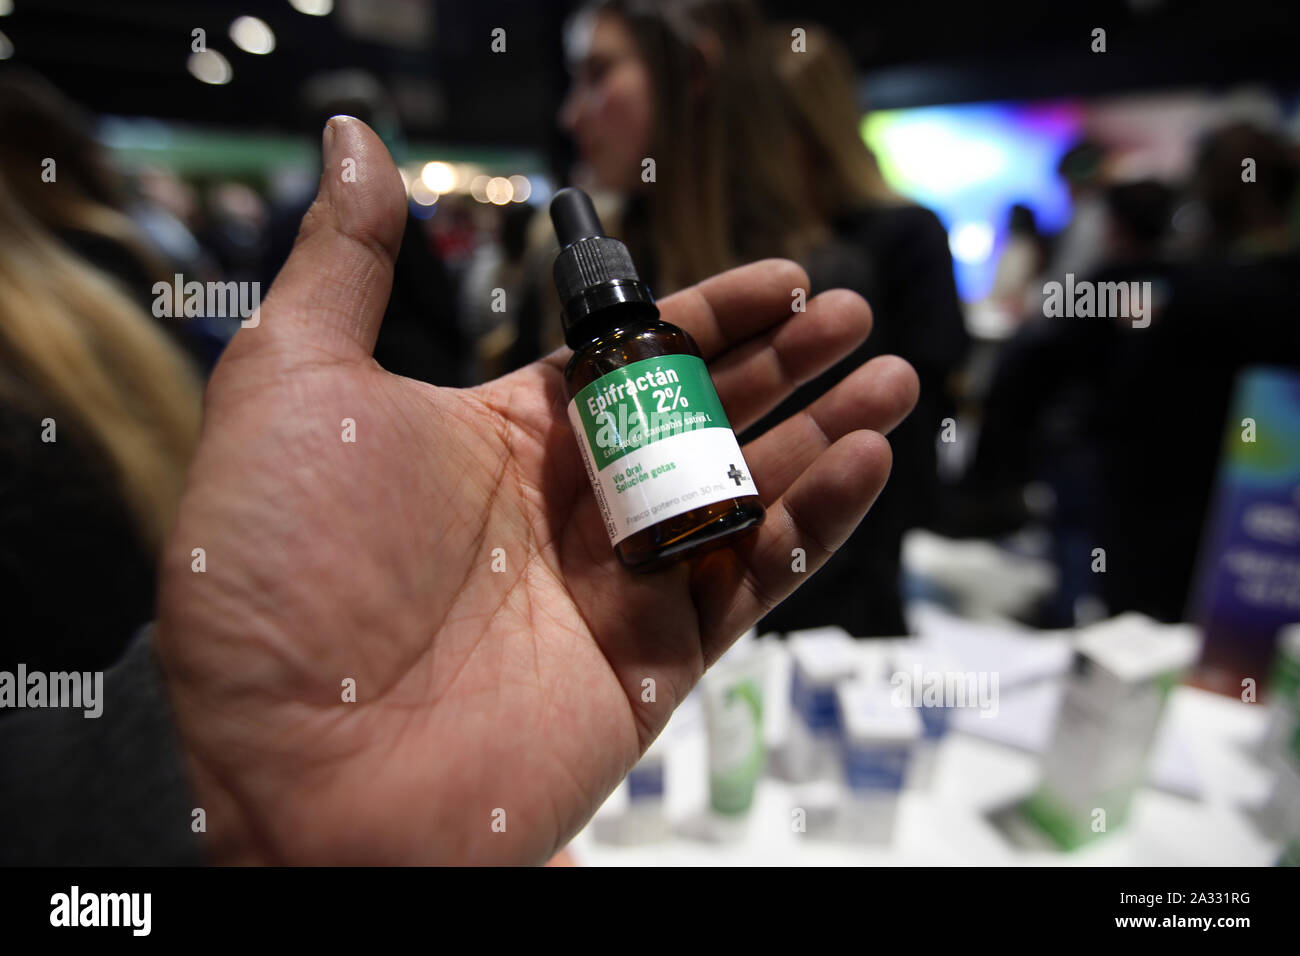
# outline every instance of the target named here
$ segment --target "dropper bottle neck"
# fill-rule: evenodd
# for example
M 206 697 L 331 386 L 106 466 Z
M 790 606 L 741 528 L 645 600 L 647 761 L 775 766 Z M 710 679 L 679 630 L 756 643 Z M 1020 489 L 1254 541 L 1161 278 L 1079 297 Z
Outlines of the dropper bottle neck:
M 625 244 L 606 235 L 589 197 L 581 189 L 567 188 L 557 192 L 551 201 L 550 212 L 562 250 L 554 264 L 554 279 L 562 304 L 566 343 L 576 349 L 623 323 L 657 318 L 658 311 L 648 287 L 641 281 Z

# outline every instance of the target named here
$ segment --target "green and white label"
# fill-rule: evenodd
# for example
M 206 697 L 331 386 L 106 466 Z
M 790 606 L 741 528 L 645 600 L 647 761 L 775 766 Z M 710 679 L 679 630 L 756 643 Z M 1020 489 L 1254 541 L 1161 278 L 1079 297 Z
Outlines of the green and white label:
M 693 509 L 757 492 L 703 360 L 693 355 L 673 354 L 637 361 L 597 379 L 578 392 L 568 406 L 568 414 L 612 544 L 661 521 Z

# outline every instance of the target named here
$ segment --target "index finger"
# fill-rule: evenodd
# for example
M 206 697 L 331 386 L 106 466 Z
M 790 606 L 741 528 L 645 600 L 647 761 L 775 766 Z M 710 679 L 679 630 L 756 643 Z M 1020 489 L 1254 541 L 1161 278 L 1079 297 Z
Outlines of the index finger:
M 696 342 L 705 361 L 709 362 L 725 351 L 766 331 L 791 315 L 796 290 L 801 290 L 810 298 L 808 274 L 793 260 L 775 258 L 758 261 L 729 270 L 665 297 L 657 302 L 663 320 L 686 330 Z M 562 369 L 572 352 L 565 346 L 545 357 L 543 361 Z
M 806 298 L 810 298 L 808 274 L 800 265 L 789 259 L 766 259 L 729 270 L 664 298 L 659 304 L 662 319 L 686 330 L 695 340 L 706 362 L 711 361 L 723 352 L 764 332 L 790 315 L 796 291 L 801 290 Z

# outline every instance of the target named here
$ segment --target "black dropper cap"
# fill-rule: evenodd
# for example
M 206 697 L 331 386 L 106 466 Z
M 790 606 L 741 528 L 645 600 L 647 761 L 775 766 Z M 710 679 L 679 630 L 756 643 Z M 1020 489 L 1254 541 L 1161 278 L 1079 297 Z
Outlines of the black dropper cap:
M 554 265 L 554 280 L 562 304 L 566 343 L 575 349 L 622 321 L 632 318 L 658 316 L 658 311 L 650 291 L 640 279 L 626 247 L 622 242 L 606 235 L 589 196 L 579 188 L 560 189 L 551 200 L 550 213 L 561 248 Z

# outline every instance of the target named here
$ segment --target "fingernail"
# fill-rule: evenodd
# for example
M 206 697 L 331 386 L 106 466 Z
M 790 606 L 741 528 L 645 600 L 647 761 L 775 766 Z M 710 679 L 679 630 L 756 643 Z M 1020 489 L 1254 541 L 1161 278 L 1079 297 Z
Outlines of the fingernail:
M 322 152 L 324 161 L 328 164 L 332 158 L 332 153 L 337 136 L 336 137 L 335 123 L 343 121 L 348 117 L 341 115 L 331 116 L 326 123 L 322 135 Z

